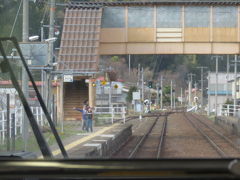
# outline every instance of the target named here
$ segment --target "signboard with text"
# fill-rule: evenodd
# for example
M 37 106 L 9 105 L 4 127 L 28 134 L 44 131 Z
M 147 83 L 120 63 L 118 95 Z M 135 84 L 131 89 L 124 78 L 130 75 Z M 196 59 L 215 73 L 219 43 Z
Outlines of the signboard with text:
M 140 100 L 140 92 L 133 92 L 132 94 L 133 100 Z
M 73 82 L 73 75 L 64 75 L 64 82 Z

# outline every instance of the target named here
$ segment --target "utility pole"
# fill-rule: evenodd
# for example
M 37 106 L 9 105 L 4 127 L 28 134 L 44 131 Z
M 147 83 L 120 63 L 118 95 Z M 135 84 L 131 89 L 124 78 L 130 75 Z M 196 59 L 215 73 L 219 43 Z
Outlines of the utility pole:
M 129 76 L 130 78 L 131 65 L 131 55 L 129 53 Z
M 181 107 L 183 103 L 183 96 L 182 87 L 181 89 Z
M 188 92 L 189 99 L 188 97 L 189 100 L 188 105 L 191 106 L 192 106 L 191 97 L 192 99 L 192 85 L 193 77 L 195 74 L 190 73 L 188 74 L 189 78 L 189 83 L 188 88 L 189 94 Z
M 203 111 L 203 73 L 204 69 L 207 69 L 207 67 L 201 66 L 200 67 L 196 67 L 201 70 L 201 108 Z
M 176 100 L 175 102 L 176 96 L 175 97 L 176 94 L 175 90 L 176 90 L 175 84 L 174 83 L 173 96 L 173 106 L 175 110 L 176 106 L 176 102 L 175 104 Z
M 138 77 L 137 86 L 139 90 L 140 96 L 140 101 L 139 99 L 140 103 L 140 107 L 141 107 L 140 111 L 139 120 L 142 120 L 143 103 L 143 97 L 144 99 L 143 94 L 143 67 L 141 71 L 141 69 L 140 64 L 138 64 Z
M 50 21 L 49 28 L 49 39 L 54 37 L 54 31 L 55 7 L 55 0 L 51 0 L 50 3 L 50 18 L 49 23 Z M 52 113 L 53 108 L 52 105 L 52 95 L 53 97 L 52 90 L 52 79 L 51 72 L 52 71 L 48 72 L 47 77 L 48 82 L 48 86 L 47 91 L 48 89 L 47 96 L 48 94 L 47 103 L 47 107 L 49 111 L 49 113 Z M 48 66 L 49 64 L 52 68 L 53 58 L 53 41 L 49 41 L 48 52 Z
M 217 56 L 212 56 L 212 59 L 215 59 L 216 68 L 216 72 L 214 73 L 216 73 L 215 82 L 216 83 L 215 88 L 215 114 L 217 117 L 218 113 L 217 115 L 218 111 L 217 113 L 218 109 L 217 111 L 218 105 L 217 106 L 218 100 L 218 66 L 219 58 L 223 59 L 222 58 L 222 56 L 221 56 L 215 55 Z
M 163 109 L 163 77 L 161 75 L 160 87 L 161 85 L 161 99 L 160 106 L 161 104 L 161 109 Z
M 140 84 L 141 74 L 140 64 L 138 64 L 138 69 L 137 73 L 138 71 L 138 76 L 137 87 L 140 88 Z
M 236 110 L 237 100 L 237 87 L 236 89 L 237 85 L 237 66 L 240 61 L 238 61 L 238 58 L 236 54 L 234 60 L 235 61 L 231 61 L 234 63 L 234 116 L 236 114 Z
M 41 42 L 45 41 L 44 40 L 44 31 L 43 24 L 43 20 L 39 23 L 41 23 Z
M 144 71 L 142 67 L 142 103 L 144 100 Z
M 159 84 L 158 81 L 156 85 L 157 89 L 157 101 L 156 99 L 157 102 L 156 104 L 158 108 L 159 106 Z
M 112 107 L 112 83 L 110 79 L 109 84 L 109 107 Z
M 194 84 L 195 92 L 194 98 L 198 97 L 197 96 L 197 85 L 196 80 Z M 197 106 L 197 101 L 198 100 L 194 99 L 196 102 L 195 101 L 195 106 Z
M 144 110 L 143 106 L 144 107 L 143 103 L 144 101 L 144 70 L 142 66 L 141 73 L 141 94 L 142 92 L 141 97 L 141 110 L 142 114 Z
M 209 117 L 210 113 L 210 71 L 208 71 L 208 110 L 207 114 Z
M 170 94 L 171 98 L 170 96 L 171 103 L 170 107 L 171 105 L 171 110 L 173 106 L 173 96 L 172 98 L 173 94 L 172 92 L 173 88 L 172 85 L 173 87 L 172 81 L 171 79 L 171 84 L 170 88 L 171 86 L 170 91 L 171 91 Z
M 29 0 L 23 0 L 23 19 L 22 36 L 22 41 L 24 42 L 28 42 L 29 34 Z M 27 151 L 27 147 L 29 136 L 29 131 L 28 133 L 29 125 L 28 118 L 23 108 L 22 112 L 23 124 L 23 136 L 24 146 L 24 150 Z M 29 95 L 28 84 L 28 76 L 26 71 L 24 67 L 22 65 L 22 90 L 27 100 L 28 100 Z
M 228 84 L 229 78 L 229 55 L 227 55 L 227 78 L 226 76 L 227 82 L 227 86 L 226 84 L 227 91 L 226 89 L 227 95 L 227 99 L 229 99 L 229 92 L 228 94 L 229 86 L 229 82 Z

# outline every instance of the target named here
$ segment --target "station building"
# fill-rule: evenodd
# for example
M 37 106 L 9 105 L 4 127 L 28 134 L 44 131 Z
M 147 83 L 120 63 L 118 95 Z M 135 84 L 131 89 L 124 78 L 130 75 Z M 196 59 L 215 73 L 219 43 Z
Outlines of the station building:
M 218 73 L 218 82 L 217 101 L 217 107 L 220 108 L 220 105 L 225 103 L 227 100 L 227 99 L 231 100 L 232 99 L 232 95 L 233 93 L 231 81 L 234 79 L 234 73 L 229 73 L 227 77 L 227 73 L 220 72 L 222 73 Z M 216 79 L 216 73 L 212 72 L 211 71 L 208 75 L 208 103 L 210 112 L 215 112 L 215 97 Z M 217 112 L 221 112 L 219 108 Z
M 57 98 L 58 106 L 58 115 L 66 120 L 76 120 L 75 112 L 71 109 L 75 106 L 81 107 L 84 101 L 88 98 L 90 106 L 95 106 L 95 101 L 96 89 L 91 84 L 94 80 L 96 73 L 99 72 L 99 55 L 106 55 L 141 54 L 240 54 L 240 17 L 239 8 L 240 2 L 232 0 L 226 1 L 217 0 L 199 1 L 186 0 L 178 1 L 161 0 L 163 1 L 150 1 L 108 2 L 104 1 L 94 2 L 70 2 L 66 8 L 61 40 L 60 50 L 58 58 L 58 63 L 57 70 L 61 75 Z M 69 74 L 73 76 L 73 82 L 63 82 L 63 76 Z M 88 78 L 90 83 L 85 83 Z

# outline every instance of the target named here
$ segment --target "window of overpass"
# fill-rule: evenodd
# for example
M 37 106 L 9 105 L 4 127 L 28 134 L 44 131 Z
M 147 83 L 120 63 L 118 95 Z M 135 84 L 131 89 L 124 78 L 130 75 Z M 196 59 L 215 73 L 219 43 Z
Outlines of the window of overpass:
M 208 6 L 186 6 L 185 9 L 185 26 L 188 27 L 209 27 L 210 21 L 210 7 Z
M 129 7 L 128 10 L 128 27 L 133 28 L 148 28 L 153 27 L 153 7 L 143 7 L 137 6 L 139 7 Z
M 181 26 L 181 6 L 160 6 L 162 7 L 157 7 L 157 28 L 180 28 Z
M 218 6 L 213 8 L 213 27 L 237 27 L 237 7 L 233 6 Z
M 124 7 L 105 7 L 103 11 L 102 24 L 102 28 L 124 28 L 125 26 L 125 11 Z

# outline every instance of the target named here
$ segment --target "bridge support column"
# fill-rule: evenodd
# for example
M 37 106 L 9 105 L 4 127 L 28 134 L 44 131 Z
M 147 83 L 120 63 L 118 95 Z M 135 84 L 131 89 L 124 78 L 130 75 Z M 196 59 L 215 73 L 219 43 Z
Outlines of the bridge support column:
M 88 88 L 89 92 L 89 103 L 90 107 L 94 107 L 96 103 L 96 92 L 95 79 L 89 79 L 89 90 Z

